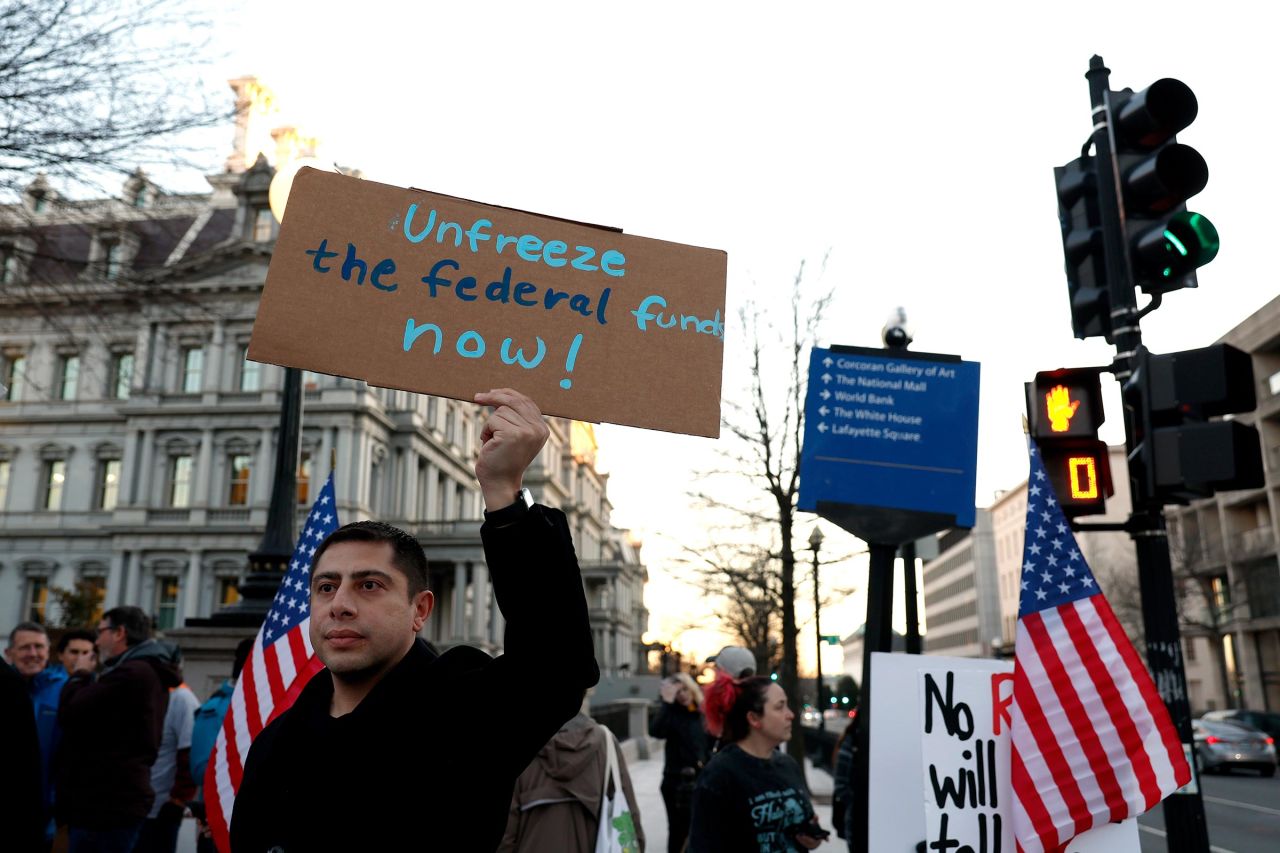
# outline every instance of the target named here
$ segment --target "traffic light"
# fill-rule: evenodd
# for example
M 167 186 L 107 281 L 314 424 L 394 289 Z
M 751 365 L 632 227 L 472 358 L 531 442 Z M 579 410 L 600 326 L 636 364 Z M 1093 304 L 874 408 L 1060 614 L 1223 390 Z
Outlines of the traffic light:
M 1194 122 L 1199 107 L 1193 91 L 1179 80 L 1165 77 L 1137 94 L 1128 89 L 1109 93 L 1109 112 L 1122 213 L 1122 225 L 1132 284 L 1153 295 L 1197 285 L 1195 270 L 1215 258 L 1220 244 L 1216 229 L 1205 216 L 1186 210 L 1186 200 L 1206 187 L 1209 169 L 1195 148 L 1176 142 L 1176 134 Z
M 1110 299 L 1107 287 L 1106 268 L 1098 201 L 1096 159 L 1091 156 L 1084 156 L 1062 167 L 1054 168 L 1073 330 L 1078 339 L 1101 336 L 1111 341 Z
M 1124 389 L 1127 402 L 1135 410 L 1138 443 L 1130 457 L 1130 470 L 1135 486 L 1135 494 L 1159 504 L 1182 503 L 1222 491 L 1260 487 L 1264 484 L 1260 440 L 1256 429 L 1237 420 L 1212 420 L 1219 417 L 1253 411 L 1257 402 L 1251 358 L 1247 353 L 1221 342 L 1205 348 L 1163 355 L 1149 354 L 1144 347 L 1138 355 L 1137 369 Z
M 1106 499 L 1114 494 L 1107 445 L 1098 438 L 1098 429 L 1105 419 L 1100 388 L 1100 368 L 1076 368 L 1036 373 L 1035 381 L 1027 384 L 1029 430 L 1040 450 L 1041 458 L 1064 514 L 1068 517 L 1105 513 Z

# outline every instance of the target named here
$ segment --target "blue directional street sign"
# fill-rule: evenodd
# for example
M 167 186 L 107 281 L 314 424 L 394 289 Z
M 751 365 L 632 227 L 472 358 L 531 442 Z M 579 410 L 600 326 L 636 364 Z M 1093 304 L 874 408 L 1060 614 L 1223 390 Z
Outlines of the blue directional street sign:
M 811 354 L 798 508 L 818 512 L 819 503 L 954 516 L 953 527 L 974 526 L 980 364 L 953 356 L 852 347 L 814 348 Z

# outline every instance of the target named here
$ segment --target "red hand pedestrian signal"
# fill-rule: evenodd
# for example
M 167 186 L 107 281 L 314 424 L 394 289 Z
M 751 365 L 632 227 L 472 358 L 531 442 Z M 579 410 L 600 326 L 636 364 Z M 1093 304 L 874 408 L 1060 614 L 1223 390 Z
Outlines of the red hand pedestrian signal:
M 1069 389 L 1063 385 L 1057 385 L 1045 396 L 1046 404 L 1046 413 L 1050 421 L 1051 430 L 1056 433 L 1067 432 L 1070 428 L 1070 421 L 1075 415 L 1080 405 L 1080 400 L 1071 401 Z

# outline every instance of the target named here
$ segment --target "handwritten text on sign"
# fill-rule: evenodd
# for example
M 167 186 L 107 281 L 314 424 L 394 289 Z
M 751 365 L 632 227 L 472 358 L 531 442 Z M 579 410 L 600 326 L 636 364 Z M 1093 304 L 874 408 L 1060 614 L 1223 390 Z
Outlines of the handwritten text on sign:
M 573 222 L 303 168 L 296 177 L 266 283 L 248 355 L 251 359 L 363 379 L 373 384 L 470 400 L 476 391 L 507 385 L 527 392 L 547 414 L 717 437 L 727 258 L 723 252 L 632 236 Z

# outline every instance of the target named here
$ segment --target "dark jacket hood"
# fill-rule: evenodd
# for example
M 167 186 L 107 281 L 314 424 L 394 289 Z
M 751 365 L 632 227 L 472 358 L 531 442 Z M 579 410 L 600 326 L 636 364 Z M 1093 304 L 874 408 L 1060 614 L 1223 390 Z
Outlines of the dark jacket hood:
M 130 661 L 144 661 L 155 670 L 162 684 L 167 688 L 173 688 L 182 683 L 181 665 L 182 661 L 181 651 L 175 644 L 155 639 L 149 639 L 127 649 L 119 655 L 105 662 L 103 675 Z

